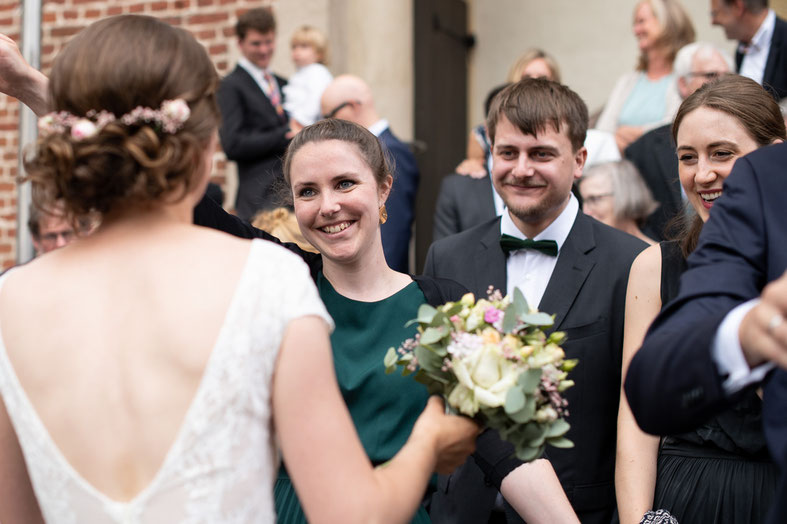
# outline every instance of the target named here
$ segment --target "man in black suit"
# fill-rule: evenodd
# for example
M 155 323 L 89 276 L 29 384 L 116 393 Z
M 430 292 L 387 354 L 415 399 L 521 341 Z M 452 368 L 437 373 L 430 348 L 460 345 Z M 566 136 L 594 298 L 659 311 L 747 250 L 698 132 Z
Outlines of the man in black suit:
M 335 78 L 324 91 L 321 100 L 321 110 L 324 116 L 331 118 L 338 118 L 350 121 L 365 127 L 377 137 L 393 161 L 393 186 L 384 207 L 387 219 L 381 226 L 382 242 L 386 260 L 390 267 L 401 272 L 409 272 L 409 250 L 415 211 L 415 201 L 419 182 L 420 174 L 415 158 L 408 145 L 399 140 L 392 132 L 387 120 L 378 115 L 371 90 L 365 81 L 355 75 L 342 75 Z
M 761 84 L 778 100 L 787 97 L 787 22 L 776 16 L 774 12 L 768 8 L 768 0 L 711 0 L 711 12 L 712 24 L 722 26 L 728 39 L 737 39 L 739 43 L 736 53 L 736 69 L 739 74 L 751 78 Z
M 626 148 L 623 155 L 638 168 L 654 197 L 661 204 L 647 219 L 646 224 L 647 232 L 657 239 L 665 238 L 665 229 L 671 219 L 682 211 L 683 201 L 678 173 L 678 161 L 671 134 L 671 123 L 646 133 Z M 710 80 L 731 71 L 732 63 L 729 56 L 711 44 L 702 42 L 696 42 L 687 45 L 680 49 L 675 58 L 673 71 L 677 79 L 677 84 L 680 95 L 684 99 Z
M 625 296 L 630 265 L 645 243 L 584 215 L 571 191 L 573 182 L 580 177 L 587 153 L 583 146 L 588 122 L 587 108 L 578 95 L 566 87 L 543 79 L 526 79 L 505 89 L 494 101 L 487 123 L 493 154 L 492 181 L 508 209 L 502 216 L 433 244 L 427 257 L 425 274 L 458 280 L 478 296 L 485 296 L 489 286 L 508 292 L 519 286 L 529 303 L 555 316 L 555 329 L 567 332 L 566 356 L 581 361 L 572 376 L 577 385 L 567 391 L 572 429 L 567 436 L 575 443 L 574 449 L 551 449 L 547 452 L 572 505 L 583 522 L 610 523 L 615 507 L 613 480 Z M 471 459 L 441 486 L 433 501 L 432 516 L 436 522 L 488 522 L 496 497 Z M 499 440 L 489 442 L 479 442 L 477 463 L 493 463 L 510 454 Z M 501 245 L 501 234 L 519 239 L 548 240 L 554 251 L 545 254 L 533 249 L 512 247 L 518 240 L 504 239 L 508 256 Z M 525 466 L 510 464 L 490 477 L 520 474 Z
M 287 81 L 269 71 L 269 64 L 275 49 L 275 20 L 269 8 L 259 8 L 248 11 L 239 17 L 236 26 L 239 47 L 242 54 L 235 69 L 221 82 L 217 97 L 222 117 L 220 136 L 222 147 L 228 159 L 238 162 L 238 189 L 235 208 L 238 215 L 248 221 L 261 209 L 277 207 L 279 200 L 276 191 L 276 181 L 282 178 L 281 160 L 292 133 L 287 116 L 282 107 L 282 89 Z
M 716 201 L 710 218 L 703 228 L 698 247 L 688 259 L 689 268 L 682 276 L 679 296 L 659 315 L 632 361 L 624 384 L 628 400 L 639 425 L 649 433 L 666 435 L 687 431 L 732 404 L 741 389 L 759 384 L 763 386 L 763 425 L 772 457 L 781 470 L 781 478 L 769 522 L 782 522 L 787 511 L 787 366 L 787 270 L 787 210 L 784 205 L 787 183 L 783 172 L 787 161 L 787 143 L 758 150 L 738 160 L 725 183 L 723 196 Z M 769 376 L 765 376 L 775 365 L 779 367 Z

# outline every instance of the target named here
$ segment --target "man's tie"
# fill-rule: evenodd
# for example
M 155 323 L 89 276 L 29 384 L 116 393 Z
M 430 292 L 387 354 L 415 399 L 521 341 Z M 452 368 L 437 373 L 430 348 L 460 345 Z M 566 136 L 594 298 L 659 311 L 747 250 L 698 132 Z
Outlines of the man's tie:
M 281 101 L 281 97 L 277 86 L 274 81 L 273 77 L 267 71 L 263 71 L 264 78 L 269 88 L 269 98 L 271 103 L 275 108 L 277 113 L 280 117 L 284 115 L 284 110 Z
M 549 256 L 557 256 L 558 252 L 558 246 L 555 240 L 542 240 L 520 239 L 516 237 L 505 234 L 502 234 L 500 241 L 500 245 L 505 254 L 508 254 L 512 251 L 523 249 L 537 250 Z

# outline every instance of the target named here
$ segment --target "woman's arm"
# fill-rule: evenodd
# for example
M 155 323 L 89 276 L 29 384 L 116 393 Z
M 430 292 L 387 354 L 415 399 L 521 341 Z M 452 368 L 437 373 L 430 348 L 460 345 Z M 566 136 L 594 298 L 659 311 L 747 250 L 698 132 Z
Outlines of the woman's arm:
M 0 34 L 0 91 L 19 100 L 26 105 L 38 116 L 42 116 L 50 110 L 47 96 L 48 78 L 39 71 L 29 65 L 22 56 L 15 41 L 5 35 Z
M 284 335 L 273 380 L 273 409 L 275 425 L 286 464 L 309 522 L 344 522 L 385 523 L 409 521 L 421 500 L 432 471 L 449 472 L 462 463 L 473 449 L 478 427 L 470 419 L 445 414 L 442 402 L 433 397 L 416 423 L 406 444 L 385 467 L 374 470 L 361 445 L 336 381 L 326 324 L 316 317 L 303 317 L 289 323 Z
M 655 486 L 659 439 L 641 431 L 633 417 L 626 398 L 622 390 L 618 418 L 615 482 L 620 524 L 638 524 L 645 512 L 652 509 Z M 621 378 L 624 379 L 631 360 L 641 345 L 648 328 L 661 309 L 660 287 L 661 277 L 661 247 L 657 244 L 646 249 L 635 259 L 631 268 L 627 289 Z
M 578 523 L 579 521 L 568 499 L 550 462 L 544 458 L 522 465 L 515 469 L 503 479 L 500 489 L 501 493 L 505 499 L 526 522 L 531 524 L 572 523 Z
M 4 402 L 0 398 L 0 464 L 2 464 L 2 474 L 0 474 L 0 522 L 30 524 L 44 523 L 29 477 L 24 459 L 17 437 L 6 411 Z

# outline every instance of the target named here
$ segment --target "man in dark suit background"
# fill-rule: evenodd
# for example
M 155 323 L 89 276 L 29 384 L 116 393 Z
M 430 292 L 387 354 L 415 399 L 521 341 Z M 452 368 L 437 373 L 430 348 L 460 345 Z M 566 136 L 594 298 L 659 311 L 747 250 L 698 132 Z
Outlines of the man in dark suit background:
M 671 219 L 682 211 L 683 201 L 678 173 L 678 161 L 671 134 L 672 123 L 650 130 L 626 148 L 624 156 L 635 164 L 649 188 L 660 205 L 647 219 L 646 228 L 657 240 L 665 237 L 665 228 Z M 680 49 L 675 58 L 673 71 L 677 79 L 677 88 L 683 100 L 707 82 L 732 70 L 733 65 L 729 56 L 711 44 L 703 42 L 696 42 L 687 45 Z
M 384 206 L 387 219 L 381 226 L 382 243 L 387 263 L 395 270 L 409 273 L 409 250 L 414 218 L 414 209 L 420 174 L 416 161 L 408 145 L 399 140 L 393 133 L 387 121 L 378 114 L 372 93 L 367 83 L 357 76 L 349 75 L 342 75 L 335 78 L 325 90 L 321 98 L 321 109 L 324 116 L 330 118 L 340 118 L 361 125 L 378 137 L 384 148 L 390 155 L 394 163 L 393 184 L 389 197 Z
M 615 507 L 613 478 L 620 379 L 625 294 L 630 264 L 646 244 L 584 215 L 571 191 L 573 182 L 580 177 L 587 153 L 583 146 L 588 122 L 587 108 L 578 95 L 566 87 L 543 79 L 526 79 L 505 89 L 493 102 L 488 121 L 493 157 L 492 182 L 508 208 L 502 216 L 433 244 L 427 257 L 425 274 L 458 280 L 478 296 L 485 296 L 490 285 L 507 293 L 519 286 L 529 303 L 555 316 L 555 329 L 567 332 L 566 355 L 581 361 L 571 376 L 578 384 L 567 391 L 572 429 L 567 436 L 576 444 L 573 449 L 551 449 L 547 451 L 571 504 L 583 522 L 610 523 Z M 486 485 L 476 463 L 470 460 L 449 479 L 442 481 L 433 501 L 432 515 L 435 522 L 488 522 L 495 502 L 494 489 Z M 515 238 L 553 241 L 554 254 L 545 254 L 533 249 L 512 249 L 507 256 L 501 244 L 501 233 Z M 478 443 L 479 462 L 493 463 L 511 453 L 499 439 Z M 528 467 L 509 463 L 491 476 L 526 475 Z M 505 239 L 507 249 L 518 242 Z
M 221 126 L 219 131 L 222 147 L 228 159 L 236 161 L 238 169 L 238 190 L 235 204 L 237 215 L 246 220 L 250 220 L 258 210 L 278 207 L 279 201 L 276 191 L 276 181 L 282 178 L 281 160 L 292 133 L 288 119 L 282 105 L 282 89 L 287 81 L 269 71 L 269 65 L 275 49 L 275 20 L 270 9 L 258 8 L 246 12 L 239 17 L 236 26 L 239 47 L 242 54 L 235 69 L 222 81 L 217 96 L 222 118 Z
M 768 8 L 768 0 L 711 0 L 711 12 L 712 24 L 722 26 L 728 39 L 733 39 L 739 42 L 735 57 L 737 73 L 752 79 L 764 86 L 778 100 L 787 97 L 787 22 L 776 16 L 774 12 Z
M 787 511 L 787 346 L 787 240 L 787 211 L 784 205 L 787 183 L 784 171 L 787 161 L 787 143 L 760 149 L 738 160 L 726 181 L 723 194 L 714 204 L 712 215 L 703 228 L 697 248 L 688 259 L 689 268 L 681 277 L 680 294 L 657 318 L 629 367 L 625 388 L 629 403 L 639 425 L 649 433 L 665 435 L 687 431 L 735 402 L 736 393 L 747 387 L 763 386 L 763 424 L 771 455 L 782 472 L 769 523 L 782 522 Z M 778 369 L 766 377 L 775 364 Z

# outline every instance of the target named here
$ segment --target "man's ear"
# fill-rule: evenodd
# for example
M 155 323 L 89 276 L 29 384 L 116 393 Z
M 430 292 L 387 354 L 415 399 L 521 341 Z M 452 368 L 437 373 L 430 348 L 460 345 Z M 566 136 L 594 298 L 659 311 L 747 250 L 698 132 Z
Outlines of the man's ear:
M 575 152 L 575 161 L 576 165 L 574 175 L 574 179 L 577 180 L 581 178 L 584 167 L 587 160 L 587 150 L 584 146 Z

